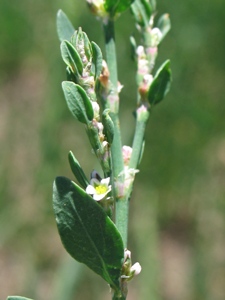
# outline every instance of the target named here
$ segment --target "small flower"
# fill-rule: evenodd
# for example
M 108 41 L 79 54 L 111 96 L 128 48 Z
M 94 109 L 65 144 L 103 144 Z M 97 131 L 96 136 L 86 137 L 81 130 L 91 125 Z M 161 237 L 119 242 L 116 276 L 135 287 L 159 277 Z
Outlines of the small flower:
M 108 178 L 105 178 L 100 181 L 98 179 L 94 178 L 91 179 L 90 183 L 91 184 L 87 186 L 86 190 L 87 194 L 88 194 L 92 195 L 94 200 L 97 201 L 99 201 L 105 198 L 107 194 L 111 191 L 111 185 L 109 185 L 110 180 L 109 176 Z
M 94 113 L 94 117 L 97 121 L 99 118 L 99 114 L 100 108 L 97 102 L 93 101 L 91 102 L 93 109 Z
M 122 152 L 124 164 L 126 166 L 130 165 L 129 164 L 132 152 L 132 148 L 129 146 L 125 146 L 125 144 L 122 148 Z

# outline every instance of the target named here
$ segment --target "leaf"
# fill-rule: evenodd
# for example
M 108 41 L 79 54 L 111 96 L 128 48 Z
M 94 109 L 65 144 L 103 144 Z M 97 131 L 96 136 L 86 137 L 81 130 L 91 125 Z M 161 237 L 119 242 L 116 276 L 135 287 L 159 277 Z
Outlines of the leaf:
M 67 40 L 69 41 L 75 30 L 72 24 L 65 13 L 61 10 L 60 9 L 57 13 L 57 31 L 59 39 L 62 43 L 63 40 Z
M 85 124 L 89 124 L 87 123 L 92 120 L 94 116 L 93 108 L 91 102 L 88 97 L 84 89 L 80 86 L 72 82 L 68 81 L 64 81 L 63 83 L 62 81 L 62 86 L 65 98 L 69 109 L 74 117 L 79 121 Z
M 8 295 L 7 300 L 32 300 L 32 299 L 20 296 L 9 296 Z
M 62 41 L 61 46 L 60 44 L 61 54 L 63 60 L 66 64 L 68 66 L 71 68 L 75 75 L 79 75 L 78 74 L 82 75 L 83 69 L 83 65 L 80 56 L 77 51 L 71 43 L 67 41 Z
M 157 26 L 160 30 L 162 34 L 162 36 L 160 40 L 160 43 L 169 31 L 171 28 L 171 24 L 169 16 L 169 14 L 163 14 L 159 19 L 157 23 Z
M 148 100 L 151 105 L 154 105 L 158 103 L 163 100 L 163 99 L 167 93 L 169 91 L 172 78 L 171 77 L 170 61 L 168 60 L 164 62 L 164 63 L 158 70 L 150 86 L 148 93 Z
M 103 129 L 103 133 L 105 134 L 107 142 L 111 145 L 113 141 L 114 135 L 114 124 L 109 114 L 110 113 L 110 109 L 105 109 L 102 114 L 102 123 L 104 127 Z
M 89 183 L 84 173 L 84 172 L 79 163 L 72 152 L 73 151 L 70 151 L 68 157 L 71 169 L 74 175 L 81 186 L 82 186 L 85 190 Z
M 151 16 L 153 12 L 152 8 L 150 5 L 149 1 L 145 0 L 135 0 L 133 4 L 131 6 L 131 10 L 136 22 L 142 27 L 149 27 L 149 23 Z
M 92 41 L 91 43 L 92 47 L 93 54 L 92 63 L 92 67 L 95 79 L 99 77 L 101 73 L 102 69 L 102 62 L 103 58 L 102 57 L 102 53 L 100 48 L 96 43 Z
M 80 262 L 85 264 L 109 283 L 111 287 L 117 290 L 119 289 L 119 280 L 124 252 L 122 239 L 120 234 L 114 224 L 101 207 L 83 190 L 77 185 L 75 183 L 64 177 L 57 177 L 54 183 L 53 190 L 53 206 L 59 233 L 63 244 L 68 253 L 75 259 Z

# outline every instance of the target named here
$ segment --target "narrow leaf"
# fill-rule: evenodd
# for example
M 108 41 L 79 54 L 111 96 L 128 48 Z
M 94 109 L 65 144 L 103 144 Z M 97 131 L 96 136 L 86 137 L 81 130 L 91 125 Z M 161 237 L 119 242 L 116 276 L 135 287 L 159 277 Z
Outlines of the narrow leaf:
M 110 109 L 105 109 L 102 114 L 102 122 L 104 127 L 103 132 L 104 133 L 109 144 L 112 144 L 114 136 L 114 124 L 109 114 L 110 113 Z
M 172 79 L 171 76 L 170 61 L 168 59 L 158 70 L 150 86 L 148 93 L 148 99 L 150 104 L 153 105 L 154 105 L 158 103 L 163 100 L 164 96 L 166 95 L 170 88 L 171 80 Z
M 65 13 L 61 10 L 60 9 L 57 13 L 57 31 L 59 39 L 62 43 L 63 40 L 67 40 L 69 41 L 75 30 L 72 24 Z
M 149 22 L 152 14 L 152 9 L 150 5 L 149 1 L 145 0 L 135 0 L 133 4 L 131 6 L 131 11 L 134 16 L 136 23 L 137 23 L 142 27 L 147 27 L 149 26 Z
M 71 169 L 74 175 L 81 186 L 82 186 L 85 190 L 89 183 L 84 173 L 84 172 L 79 163 L 72 152 L 73 151 L 70 151 L 68 157 Z
M 68 253 L 76 260 L 85 264 L 109 283 L 114 289 L 119 290 L 119 279 L 122 265 L 123 253 L 124 252 L 122 238 L 114 224 L 101 207 L 83 190 L 73 182 L 64 177 L 57 177 L 54 183 L 53 190 L 53 206 L 60 236 L 63 244 Z
M 83 69 L 83 65 L 80 56 L 77 51 L 70 42 L 66 41 L 63 41 L 61 44 L 60 48 L 61 50 L 61 55 L 63 59 L 63 60 L 66 64 L 68 66 L 71 68 L 75 75 L 79 75 L 78 74 L 82 75 Z
M 62 81 L 62 86 L 65 98 L 69 109 L 74 117 L 79 121 L 86 124 L 93 119 L 94 115 L 93 108 L 91 102 L 88 97 L 84 89 L 78 85 L 72 82 L 68 81 L 64 81 L 63 83 Z
M 157 23 L 157 26 L 160 30 L 162 34 L 162 36 L 160 40 L 160 43 L 169 31 L 171 28 L 171 24 L 169 16 L 169 14 L 163 14 L 159 19 Z
M 93 54 L 92 63 L 92 68 L 94 75 L 95 78 L 98 78 L 100 76 L 102 69 L 102 53 L 100 48 L 95 42 L 91 42 Z

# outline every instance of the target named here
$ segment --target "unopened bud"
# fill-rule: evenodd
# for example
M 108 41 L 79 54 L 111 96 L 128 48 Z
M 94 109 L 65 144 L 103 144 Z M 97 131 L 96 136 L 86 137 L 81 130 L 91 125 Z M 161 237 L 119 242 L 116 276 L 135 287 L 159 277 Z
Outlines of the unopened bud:
M 142 268 L 139 262 L 137 262 L 130 268 L 130 272 L 134 275 L 136 275 L 140 274 L 140 273 L 142 269 Z

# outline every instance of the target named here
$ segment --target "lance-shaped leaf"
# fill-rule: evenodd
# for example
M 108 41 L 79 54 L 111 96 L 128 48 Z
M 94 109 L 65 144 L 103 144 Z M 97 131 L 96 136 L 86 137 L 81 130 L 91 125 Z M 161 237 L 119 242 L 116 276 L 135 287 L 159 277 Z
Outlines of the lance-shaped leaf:
M 164 96 L 166 95 L 170 88 L 172 78 L 171 77 L 170 61 L 168 60 L 163 63 L 163 64 L 158 70 L 150 86 L 148 93 L 148 100 L 151 105 L 154 105 L 158 103 L 163 100 Z
M 63 244 L 68 253 L 76 260 L 85 264 L 109 283 L 111 287 L 118 291 L 119 288 L 119 280 L 124 252 L 122 239 L 120 234 L 114 224 L 101 207 L 83 190 L 73 182 L 64 177 L 57 177 L 54 183 L 53 190 L 53 206 L 59 233 Z
M 171 28 L 171 24 L 169 16 L 169 14 L 163 14 L 159 19 L 157 23 L 157 27 L 159 28 L 162 34 L 160 41 L 160 43 L 169 31 Z
M 102 53 L 100 48 L 96 43 L 92 41 L 91 43 L 93 55 L 92 62 L 92 71 L 94 75 L 95 78 L 98 78 L 100 76 L 102 69 Z
M 135 0 L 131 7 L 132 15 L 133 13 L 136 23 L 137 23 L 142 27 L 149 27 L 149 23 L 153 10 L 148 0 Z
M 84 172 L 79 163 L 72 152 L 71 150 L 68 155 L 68 159 L 70 164 L 71 169 L 74 175 L 79 183 L 85 190 L 87 186 L 88 186 L 89 182 L 87 178 L 84 173 Z
M 114 135 L 114 124 L 109 114 L 110 113 L 110 109 L 105 109 L 102 114 L 102 122 L 104 127 L 103 132 L 104 133 L 109 144 L 112 144 Z
M 8 295 L 7 300 L 32 300 L 32 299 L 20 296 L 9 296 Z
M 72 82 L 68 81 L 64 81 L 63 83 L 62 81 L 62 86 L 65 98 L 69 109 L 74 117 L 79 121 L 83 123 L 87 124 L 93 119 L 94 115 L 93 108 L 91 102 L 88 97 L 84 89 L 80 86 Z
M 117 1 L 113 0 L 105 0 L 104 6 L 105 10 L 113 16 L 118 13 L 119 14 L 123 12 L 129 8 L 134 1 L 135 0 L 121 0 Z
M 63 40 L 67 40 L 69 41 L 75 30 L 72 24 L 65 13 L 61 10 L 60 9 L 57 13 L 57 31 L 59 39 L 62 43 Z
M 77 51 L 71 43 L 67 41 L 63 41 L 60 46 L 61 51 L 61 55 L 63 59 L 67 66 L 69 66 L 76 76 L 77 74 L 82 75 L 83 69 L 83 65 L 80 56 Z

